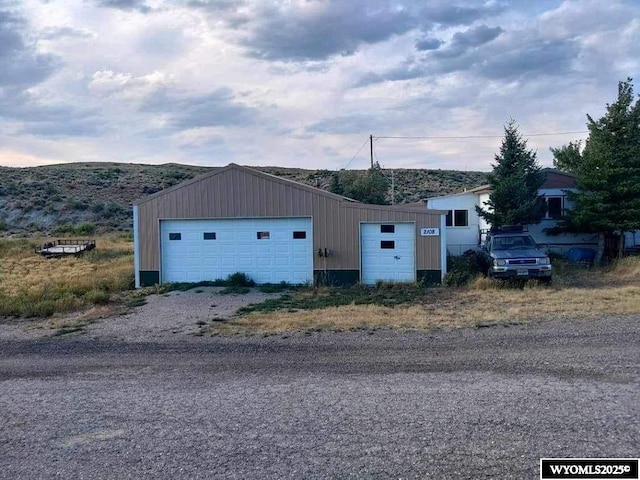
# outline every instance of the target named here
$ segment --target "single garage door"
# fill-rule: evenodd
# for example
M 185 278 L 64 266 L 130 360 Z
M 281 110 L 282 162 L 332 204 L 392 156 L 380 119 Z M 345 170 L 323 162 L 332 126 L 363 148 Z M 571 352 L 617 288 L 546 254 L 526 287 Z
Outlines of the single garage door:
M 361 228 L 361 282 L 365 284 L 374 284 L 379 281 L 396 282 L 414 282 L 416 273 L 414 253 L 415 225 L 411 223 L 362 223 Z
M 179 220 L 161 220 L 161 273 L 163 282 L 195 282 L 220 279 L 237 272 L 244 272 L 257 283 L 278 283 L 283 281 L 294 284 L 313 282 L 312 218 L 278 218 L 270 219 Z

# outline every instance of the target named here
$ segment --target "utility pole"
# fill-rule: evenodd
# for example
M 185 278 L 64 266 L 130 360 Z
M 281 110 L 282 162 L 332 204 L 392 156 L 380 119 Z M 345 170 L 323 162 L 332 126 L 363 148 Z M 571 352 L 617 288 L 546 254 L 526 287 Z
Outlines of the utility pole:
M 395 187 L 394 174 L 394 170 L 392 170 L 391 173 L 391 204 L 394 205 L 395 205 Z
M 370 135 L 370 153 L 371 165 L 371 169 L 375 168 L 374 167 L 374 163 L 373 146 L 373 137 L 371 133 Z

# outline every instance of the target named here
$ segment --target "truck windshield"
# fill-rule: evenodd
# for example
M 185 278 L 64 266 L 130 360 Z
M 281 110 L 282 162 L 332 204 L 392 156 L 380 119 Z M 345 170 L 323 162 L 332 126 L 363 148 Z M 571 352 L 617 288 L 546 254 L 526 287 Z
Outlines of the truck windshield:
M 535 243 L 530 236 L 510 236 L 508 237 L 498 237 L 493 239 L 492 244 L 492 249 L 495 250 L 524 249 L 522 248 L 535 248 Z

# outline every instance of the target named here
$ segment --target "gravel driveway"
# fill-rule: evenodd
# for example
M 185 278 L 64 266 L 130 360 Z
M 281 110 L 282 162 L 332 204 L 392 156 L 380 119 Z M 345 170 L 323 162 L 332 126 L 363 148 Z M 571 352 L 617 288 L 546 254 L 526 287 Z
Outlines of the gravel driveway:
M 432 333 L 419 332 L 329 333 L 263 338 L 222 338 L 173 336 L 174 342 L 129 342 L 86 336 L 0 343 L 0 475 L 4 478 L 257 478 L 426 478 L 449 479 L 494 478 L 537 478 L 540 456 L 638 457 L 640 445 L 640 316 L 583 321 L 544 322 L 528 326 L 496 327 Z
M 234 315 L 238 309 L 249 304 L 262 302 L 267 299 L 278 297 L 282 294 L 266 294 L 253 287 L 247 294 L 222 294 L 223 287 L 204 287 L 183 291 L 175 291 L 162 295 L 152 295 L 147 297 L 147 304 L 136 308 L 129 314 L 114 318 L 108 318 L 90 325 L 87 329 L 88 336 L 104 339 L 113 339 L 117 338 L 131 342 L 154 342 L 175 341 L 177 337 L 191 336 L 200 330 L 199 322 L 209 324 L 213 318 L 225 319 Z

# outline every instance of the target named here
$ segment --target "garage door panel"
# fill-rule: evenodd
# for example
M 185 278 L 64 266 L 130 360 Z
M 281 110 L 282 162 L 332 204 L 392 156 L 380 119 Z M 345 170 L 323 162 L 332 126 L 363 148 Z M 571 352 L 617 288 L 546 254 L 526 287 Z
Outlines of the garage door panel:
M 219 248 L 219 254 L 220 256 L 224 256 L 235 255 L 236 253 L 236 244 L 223 244 L 221 243 L 218 248 Z
M 206 258 L 214 258 L 220 255 L 220 249 L 221 251 L 220 245 L 203 245 L 201 251 L 203 257 Z
M 193 232 L 186 231 L 182 236 L 182 240 L 188 242 L 192 242 L 198 240 L 198 234 L 199 233 L 191 231 Z
M 273 265 L 273 258 L 271 257 L 258 256 L 256 259 L 256 265 L 259 267 L 265 267 L 265 268 L 274 266 Z
M 236 271 L 246 271 L 244 270 L 252 268 L 254 261 L 254 256 L 238 256 L 236 262 L 233 262 L 232 259 L 226 259 L 224 264 L 225 268 L 233 268 L 237 266 L 238 270 Z
M 258 283 L 276 283 L 283 281 L 294 283 L 311 282 L 313 277 L 313 255 L 310 217 L 292 219 L 240 219 L 218 220 L 166 220 L 161 222 L 161 248 L 162 282 L 168 282 L 213 280 L 226 277 L 238 271 L 243 272 Z M 293 239 L 293 231 L 306 231 L 306 239 Z M 180 233 L 182 239 L 169 241 L 169 233 Z M 204 232 L 215 233 L 215 239 L 204 240 Z M 258 239 L 258 232 L 268 232 L 268 238 Z
M 269 255 L 269 256 L 273 255 L 274 249 L 273 245 L 267 245 L 261 244 L 263 245 L 258 245 L 255 249 L 255 253 L 258 255 Z

